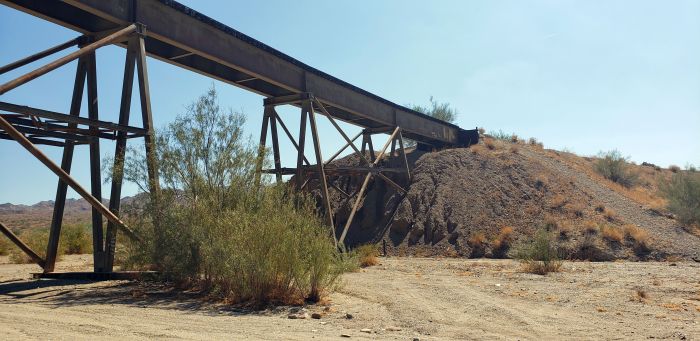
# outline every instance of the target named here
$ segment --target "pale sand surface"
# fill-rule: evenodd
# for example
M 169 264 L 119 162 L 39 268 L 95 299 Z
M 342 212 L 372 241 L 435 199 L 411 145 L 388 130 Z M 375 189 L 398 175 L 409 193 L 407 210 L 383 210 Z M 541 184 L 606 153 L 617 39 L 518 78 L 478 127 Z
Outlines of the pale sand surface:
M 700 339 L 700 263 L 613 262 L 609 263 L 565 262 L 563 272 L 542 276 L 521 273 L 519 263 L 511 260 L 486 260 L 395 258 L 381 259 L 381 265 L 343 276 L 343 285 L 329 297 L 330 312 L 323 312 L 324 306 L 308 306 L 308 313 L 319 312 L 326 314 L 320 319 L 289 319 L 289 306 L 260 312 L 240 311 L 155 285 L 116 281 L 92 283 L 28 279 L 39 269 L 36 265 L 7 264 L 7 257 L 0 257 L 0 340 L 27 339 L 194 339 L 273 340 L 346 339 L 340 334 L 347 334 L 351 339 L 424 340 L 505 339 L 509 340 L 574 339 Z M 58 266 L 59 271 L 89 270 L 91 256 L 65 256 Z M 649 296 L 643 303 L 632 299 L 639 288 Z M 346 319 L 346 313 L 353 314 L 353 319 Z

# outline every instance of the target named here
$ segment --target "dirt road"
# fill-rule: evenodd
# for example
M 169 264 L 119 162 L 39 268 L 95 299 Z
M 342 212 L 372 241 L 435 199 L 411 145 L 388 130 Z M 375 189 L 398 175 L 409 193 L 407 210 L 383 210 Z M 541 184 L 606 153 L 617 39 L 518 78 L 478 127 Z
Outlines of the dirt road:
M 345 275 L 342 286 L 329 297 L 330 311 L 324 311 L 324 305 L 306 307 L 308 314 L 316 312 L 323 314 L 321 319 L 289 319 L 290 306 L 259 312 L 240 311 L 202 300 L 187 293 L 176 293 L 159 286 L 119 282 L 86 283 L 26 280 L 30 273 L 39 269 L 33 265 L 0 264 L 0 339 L 7 339 L 122 339 L 126 338 L 307 340 L 344 339 L 343 333 L 353 339 L 419 340 L 482 339 L 700 339 L 700 264 L 688 262 L 676 263 L 638 263 L 624 262 L 604 263 L 566 262 L 563 272 L 544 276 L 521 273 L 518 262 L 507 260 L 482 260 L 390 258 L 382 260 L 381 265 Z M 89 256 L 69 256 L 58 265 L 63 269 L 89 269 Z M 648 297 L 639 299 L 638 290 Z

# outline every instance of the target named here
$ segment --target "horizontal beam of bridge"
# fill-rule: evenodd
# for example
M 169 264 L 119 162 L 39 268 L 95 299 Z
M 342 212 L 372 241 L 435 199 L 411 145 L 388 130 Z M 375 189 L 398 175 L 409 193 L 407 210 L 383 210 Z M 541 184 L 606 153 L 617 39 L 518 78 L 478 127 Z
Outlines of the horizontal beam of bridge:
M 142 23 L 147 27 L 146 51 L 149 56 L 249 90 L 267 97 L 277 97 L 310 92 L 325 105 L 334 118 L 365 128 L 380 128 L 401 126 L 405 136 L 422 143 L 438 146 L 464 146 L 476 142 L 477 136 L 474 131 L 461 129 L 455 125 L 435 119 L 391 102 L 313 68 L 229 27 L 174 1 L 168 0 L 42 0 L 0 0 L 3 4 L 45 19 L 85 34 L 115 29 L 134 22 Z M 319 46 L 319 42 L 310 35 L 299 38 L 301 42 L 310 46 Z

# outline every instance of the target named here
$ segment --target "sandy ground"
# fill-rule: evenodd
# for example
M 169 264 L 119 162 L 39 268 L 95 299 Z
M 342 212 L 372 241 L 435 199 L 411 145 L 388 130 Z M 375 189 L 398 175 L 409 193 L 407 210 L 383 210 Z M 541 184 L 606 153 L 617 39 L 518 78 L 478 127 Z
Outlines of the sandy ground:
M 602 263 L 566 262 L 563 272 L 544 276 L 521 273 L 519 263 L 509 260 L 486 260 L 391 258 L 381 260 L 381 265 L 345 275 L 342 286 L 329 297 L 330 311 L 324 311 L 324 306 L 306 306 L 308 313 L 319 312 L 325 315 L 320 319 L 289 319 L 290 306 L 259 312 L 246 312 L 207 302 L 186 293 L 174 293 L 159 286 L 118 281 L 93 283 L 28 279 L 30 273 L 39 270 L 37 266 L 7 264 L 7 257 L 0 257 L 0 339 L 145 339 L 160 338 L 177 339 L 262 339 L 273 340 L 346 339 L 342 333 L 353 339 L 421 340 L 466 339 L 681 339 L 700 340 L 700 264 L 690 262 L 668 263 L 640 263 L 624 262 Z M 59 265 L 59 270 L 89 270 L 90 256 L 67 256 Z M 649 297 L 640 301 L 635 298 L 637 290 L 643 290 Z

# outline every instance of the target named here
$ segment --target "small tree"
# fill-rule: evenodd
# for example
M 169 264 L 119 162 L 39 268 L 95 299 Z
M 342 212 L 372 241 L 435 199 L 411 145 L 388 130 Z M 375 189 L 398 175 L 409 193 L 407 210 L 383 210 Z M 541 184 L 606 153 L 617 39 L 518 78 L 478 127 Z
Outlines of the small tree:
M 626 187 L 632 187 L 637 183 L 638 177 L 637 173 L 630 169 L 629 164 L 629 159 L 616 150 L 614 150 L 607 152 L 600 152 L 598 156 L 599 158 L 594 167 L 597 172 L 607 179 Z
M 441 103 L 437 101 L 431 95 L 429 99 L 430 104 L 429 106 L 415 105 L 416 104 L 408 105 L 408 107 L 413 110 L 425 114 L 432 117 L 446 122 L 453 123 L 456 119 L 459 114 L 457 110 L 450 105 L 449 103 L 445 102 Z M 415 146 L 416 142 L 412 140 L 406 140 L 406 146 Z
M 667 206 L 669 210 L 675 214 L 682 223 L 690 225 L 695 224 L 700 226 L 700 173 L 686 171 L 673 174 L 670 180 L 660 182 L 660 191 L 667 200 Z

